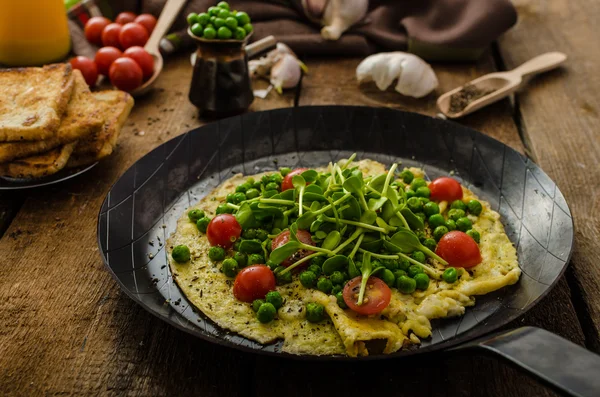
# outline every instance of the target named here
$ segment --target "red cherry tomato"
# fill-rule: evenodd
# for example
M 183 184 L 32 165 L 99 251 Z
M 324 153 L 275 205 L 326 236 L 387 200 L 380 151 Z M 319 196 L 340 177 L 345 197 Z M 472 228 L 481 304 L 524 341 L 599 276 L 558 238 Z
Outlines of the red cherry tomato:
M 142 70 L 136 62 L 130 58 L 122 57 L 113 62 L 109 69 L 109 77 L 112 84 L 120 90 L 131 91 L 138 87 L 142 84 L 143 74 Z
M 122 27 L 120 24 L 115 23 L 111 23 L 105 27 L 102 33 L 102 44 L 105 46 L 110 46 L 120 48 L 121 46 L 119 39 L 119 37 Z
M 305 171 L 309 169 L 307 168 L 297 168 L 288 173 L 284 178 L 282 182 L 281 187 L 282 191 L 295 188 L 294 187 L 292 182 L 292 178 L 296 175 L 302 174 Z
M 389 305 L 391 298 L 391 290 L 382 280 L 376 277 L 370 277 L 367 284 L 362 305 L 357 304 L 358 297 L 360 290 L 360 285 L 362 280 L 362 276 L 358 276 L 349 281 L 345 286 L 343 292 L 343 297 L 345 302 L 351 310 L 364 315 L 370 315 L 378 313 L 385 309 Z
M 450 266 L 469 268 L 481 263 L 482 259 L 478 245 L 473 239 L 465 233 L 460 231 L 451 231 L 443 236 L 438 243 L 436 250 L 436 254 L 446 260 Z
M 290 230 L 285 230 L 275 237 L 272 242 L 272 248 L 273 250 L 289 242 L 290 236 Z M 300 259 L 312 253 L 313 251 L 304 250 L 300 250 L 295 253 L 282 262 L 281 265 L 286 267 L 289 266 Z M 311 245 L 315 245 L 311 237 L 311 234 L 307 231 L 301 229 L 297 231 L 296 235 L 299 241 L 305 244 Z M 308 261 L 306 264 L 308 265 Z
M 88 86 L 93 87 L 96 83 L 98 76 L 98 72 L 96 64 L 90 59 L 86 57 L 82 56 L 78 56 L 71 59 L 70 63 L 73 68 L 79 70 L 82 74 Z
M 148 34 L 151 34 L 155 27 L 156 26 L 157 20 L 153 15 L 149 14 L 141 14 L 136 18 L 135 18 L 134 22 L 138 23 L 145 27 L 148 32 Z
M 233 215 L 229 214 L 220 214 L 213 218 L 208 225 L 206 235 L 209 241 L 212 246 L 220 246 L 224 248 L 228 248 L 232 246 L 235 241 L 240 237 L 242 230 L 241 226 Z
M 121 48 L 126 49 L 133 46 L 139 46 L 143 47 L 147 42 L 149 37 L 148 32 L 145 27 L 137 23 L 131 22 L 133 23 L 128 23 L 123 26 L 119 35 L 119 39 L 121 46 Z
M 430 199 L 436 201 L 452 201 L 462 199 L 463 193 L 461 186 L 459 182 L 452 178 L 446 177 L 440 177 L 431 182 L 428 187 L 429 187 L 431 194 Z
M 108 18 L 97 16 L 98 17 L 93 17 L 88 20 L 85 25 L 84 31 L 86 39 L 91 43 L 101 47 L 102 43 L 102 35 L 104 28 L 112 22 Z
M 236 299 L 245 302 L 252 302 L 256 299 L 263 299 L 268 292 L 275 290 L 276 281 L 273 273 L 270 268 L 264 265 L 254 265 L 242 269 L 237 275 L 234 282 L 233 293 Z
M 152 76 L 154 69 L 154 60 L 152 56 L 140 46 L 129 47 L 124 53 L 124 56 L 133 59 L 139 65 L 143 72 L 143 76 L 144 80 L 145 80 Z
M 116 16 L 115 23 L 117 23 L 123 25 L 132 22 L 136 19 L 136 14 L 132 12 L 122 12 Z
M 124 54 L 118 48 L 109 46 L 100 48 L 96 53 L 94 61 L 95 61 L 99 73 L 103 75 L 108 76 L 110 67 L 114 61 L 122 56 Z

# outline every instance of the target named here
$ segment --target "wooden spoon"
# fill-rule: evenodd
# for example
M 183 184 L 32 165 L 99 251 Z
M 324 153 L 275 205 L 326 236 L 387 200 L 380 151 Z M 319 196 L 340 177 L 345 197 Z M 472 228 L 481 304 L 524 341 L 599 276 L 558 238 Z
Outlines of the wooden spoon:
M 144 48 L 149 53 L 154 57 L 154 73 L 144 84 L 131 92 L 134 97 L 138 97 L 148 92 L 152 85 L 155 81 L 163 68 L 163 59 L 159 49 L 159 44 L 162 37 L 167 33 L 181 9 L 186 2 L 186 0 L 168 0 L 165 5 L 159 17 L 156 25 Z
M 440 111 L 449 118 L 459 118 L 475 111 L 487 105 L 500 100 L 514 92 L 523 85 L 523 78 L 532 76 L 555 68 L 567 60 L 567 56 L 559 52 L 550 52 L 538 56 L 528 61 L 511 71 L 491 73 L 478 78 L 468 83 L 464 86 L 459 87 L 444 94 L 438 98 L 437 105 Z M 455 112 L 450 111 L 451 101 L 451 96 L 465 88 L 465 86 L 473 86 L 474 89 L 481 92 L 487 93 L 471 102 L 462 110 Z

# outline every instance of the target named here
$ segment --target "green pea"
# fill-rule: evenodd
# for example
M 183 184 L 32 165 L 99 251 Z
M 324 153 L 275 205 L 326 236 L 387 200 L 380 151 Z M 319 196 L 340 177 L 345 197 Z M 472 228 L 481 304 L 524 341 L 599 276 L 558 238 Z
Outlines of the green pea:
M 410 170 L 406 169 L 400 173 L 400 177 L 403 181 L 405 184 L 409 184 L 413 181 L 414 177 L 414 175 Z
M 389 287 L 393 287 L 395 284 L 396 279 L 393 272 L 389 269 L 385 269 L 379 273 L 379 278 L 386 283 Z
M 195 209 L 188 211 L 188 217 L 190 220 L 191 221 L 195 223 L 201 218 L 205 217 L 205 214 L 203 210 Z
M 310 261 L 310 265 L 315 265 L 321 268 L 326 259 L 324 256 L 319 256 L 312 258 Z
M 201 13 L 199 14 L 198 15 L 197 22 L 203 25 L 207 25 L 209 23 L 210 19 L 210 15 L 207 13 Z
M 456 226 L 458 230 L 465 232 L 470 229 L 472 228 L 472 223 L 470 219 L 466 217 L 463 217 L 456 220 Z
M 266 266 L 267 266 L 273 271 L 275 271 L 278 266 L 279 268 L 279 265 L 274 262 L 270 260 L 267 260 Z
M 382 262 L 383 266 L 392 271 L 396 270 L 398 267 L 398 261 L 394 259 L 384 259 Z
M 428 220 L 430 227 L 434 229 L 439 226 L 444 226 L 446 222 L 444 218 L 441 214 L 435 214 L 430 216 Z
M 416 281 L 412 278 L 406 276 L 402 276 L 397 279 L 396 286 L 396 288 L 401 292 L 405 294 L 409 294 L 413 293 L 416 289 Z
M 262 229 L 257 229 L 256 232 L 256 239 L 260 240 L 261 242 L 267 240 L 268 238 L 268 233 L 266 230 Z
M 238 193 L 246 193 L 249 188 L 250 190 L 251 186 L 249 184 L 245 183 L 238 185 L 235 190 L 237 194 Z
M 235 13 L 235 17 L 237 20 L 239 25 L 243 26 L 250 23 L 250 18 L 246 12 L 240 12 L 242 11 Z
M 236 252 L 233 257 L 233 258 L 236 262 L 238 266 L 238 268 L 242 268 L 246 267 L 247 263 L 247 255 L 241 252 Z
M 443 280 L 448 283 L 451 284 L 456 282 L 458 278 L 457 270 L 453 267 L 449 267 L 443 272 L 442 277 Z
M 466 234 L 470 236 L 475 242 L 479 244 L 480 242 L 480 233 L 477 231 L 473 229 L 469 229 L 471 230 L 467 230 Z
M 188 14 L 187 19 L 188 24 L 191 26 L 192 26 L 197 23 L 201 23 L 200 22 L 198 17 L 200 16 L 196 13 L 191 12 L 193 13 Z
M 312 264 L 306 269 L 311 272 L 317 277 L 321 275 L 322 271 L 322 270 L 321 266 L 314 264 Z
M 257 189 L 253 188 L 250 188 L 245 192 L 247 200 L 248 199 L 252 199 L 257 197 L 261 194 L 260 193 Z
M 400 277 L 404 276 L 408 276 L 407 275 L 406 271 L 402 270 L 397 270 L 393 272 L 395 278 L 397 281 Z
M 234 194 L 234 204 L 238 204 L 246 200 L 246 197 L 245 193 L 239 192 L 235 193 Z
M 242 237 L 245 239 L 255 239 L 256 237 L 256 230 L 258 229 L 247 229 L 242 232 Z
M 430 279 L 428 275 L 424 273 L 420 273 L 415 275 L 414 279 L 416 283 L 416 288 L 424 291 L 428 289 L 430 281 Z
M 205 28 L 209 27 L 214 28 L 214 22 L 216 18 L 216 16 L 210 16 L 209 21 L 209 22 L 205 27 Z
M 258 312 L 258 309 L 259 311 L 261 305 L 265 303 L 266 302 L 262 299 L 257 299 L 252 302 L 252 308 L 254 312 Z
M 271 230 L 271 234 L 273 235 L 277 235 L 281 233 L 283 231 L 279 228 L 274 228 Z
M 231 277 L 231 278 L 235 277 L 238 271 L 238 264 L 236 260 L 232 258 L 228 258 L 223 261 L 221 270 L 227 277 Z
M 423 272 L 423 270 L 421 266 L 417 265 L 411 265 L 408 270 L 407 273 L 408 276 L 414 278 L 415 275 Z
M 434 215 L 439 214 L 440 210 L 439 209 L 439 205 L 434 202 L 430 201 L 423 205 L 423 211 L 428 218 L 429 218 Z
M 189 248 L 185 245 L 179 245 L 175 247 L 174 248 L 172 252 L 172 258 L 178 263 L 185 263 L 189 261 L 190 259 L 190 252 Z
M 336 296 L 336 300 L 339 307 L 343 309 L 347 309 L 348 306 L 347 305 L 343 297 L 343 292 L 339 292 L 334 296 Z
M 413 251 L 411 255 L 412 258 L 417 261 L 421 263 L 425 263 L 426 258 L 425 254 L 421 251 Z
M 431 238 L 427 238 L 422 243 L 424 246 L 434 252 L 437 246 L 435 239 Z
M 344 283 L 344 276 L 342 272 L 338 271 L 334 271 L 331 275 L 330 278 L 331 282 L 336 285 L 340 285 Z
M 193 34 L 198 37 L 202 37 L 204 34 L 204 30 L 205 30 L 201 24 L 200 23 L 196 23 L 192 25 L 190 29 Z
M 418 188 L 417 189 L 415 192 L 417 197 L 428 198 L 430 197 L 430 189 L 426 186 L 422 186 Z
M 279 309 L 283 304 L 283 299 L 281 295 L 278 291 L 271 291 L 267 293 L 265 298 L 266 302 L 271 304 L 276 308 L 274 309 Z
M 203 32 L 203 37 L 210 40 L 215 38 L 217 35 L 217 34 L 216 30 L 210 25 L 206 27 Z
M 246 36 L 246 32 L 243 28 L 239 27 L 236 27 L 233 31 L 233 36 L 235 40 L 243 40 Z
M 324 277 L 320 277 L 317 282 L 317 289 L 327 294 L 330 293 L 333 287 L 333 283 L 328 278 Z
M 426 218 L 426 215 L 422 212 L 418 212 L 413 215 L 417 216 L 422 222 L 425 222 Z
M 425 187 L 427 186 L 427 182 L 422 178 L 415 178 L 411 183 L 411 189 L 415 191 L 420 187 Z
M 405 192 L 407 199 L 407 200 L 412 198 L 415 197 L 416 197 L 416 195 L 415 191 L 411 189 L 407 189 Z
M 230 7 L 228 3 L 224 1 L 222 1 L 218 3 L 217 6 L 218 7 L 222 8 L 226 10 L 230 10 Z
M 480 202 L 476 200 L 470 200 L 468 204 L 467 203 L 468 210 L 472 215 L 479 216 L 481 213 L 483 208 Z
M 424 197 L 419 197 L 419 199 L 422 203 L 424 206 L 431 201 L 429 200 L 431 199 Z
M 465 211 L 467 210 L 467 205 L 461 200 L 456 200 L 452 202 L 450 206 L 451 209 L 459 209 Z
M 218 17 L 217 17 L 214 22 L 214 26 L 218 29 L 221 27 L 225 26 L 225 19 Z
M 229 10 L 224 9 L 220 9 L 217 15 L 220 18 L 225 19 L 229 17 L 230 15 L 230 14 Z
M 450 231 L 456 230 L 456 224 L 454 220 L 450 219 L 448 219 L 445 225 L 448 229 Z
M 248 266 L 250 266 L 258 264 L 264 264 L 265 262 L 263 256 L 259 254 L 250 254 L 248 257 L 247 264 L 248 262 Z
M 448 213 L 449 218 L 455 221 L 463 217 L 465 217 L 465 211 L 460 209 L 450 209 Z
M 343 290 L 343 287 L 340 285 L 334 285 L 333 289 L 332 287 L 331 295 L 335 295 Z
M 415 233 L 419 239 L 419 241 L 423 242 L 427 237 L 426 233 L 422 230 L 416 230 Z
M 407 200 L 407 205 L 410 210 L 414 213 L 416 213 L 422 211 L 423 207 L 423 206 L 422 202 L 417 198 L 419 197 L 413 197 Z
M 222 214 L 229 213 L 229 214 L 233 213 L 234 209 L 230 207 L 226 204 L 220 204 L 217 208 L 216 210 L 216 214 Z
M 258 320 L 262 323 L 267 323 L 271 322 L 274 318 L 276 314 L 276 310 L 274 306 L 270 303 L 263 303 L 260 307 L 257 313 L 257 316 Z
M 281 170 L 280 171 L 281 175 L 285 177 L 285 176 L 291 172 L 291 168 L 287 167 L 283 167 L 279 169 Z M 240 23 L 241 24 L 246 24 L 239 21 L 239 17 L 238 20 Z M 240 14 L 239 12 L 238 15 Z
M 238 239 L 234 242 L 233 246 L 233 250 L 235 251 L 239 251 L 240 250 L 241 240 L 242 239 Z
M 406 259 L 404 258 L 400 258 L 398 261 L 398 269 L 405 271 L 407 271 L 410 266 L 410 262 Z
M 208 8 L 208 11 L 209 15 L 213 16 L 217 16 L 219 14 L 220 8 L 215 6 L 212 6 Z
M 309 270 L 305 270 L 307 271 L 303 271 L 299 276 L 299 279 L 302 285 L 307 288 L 313 288 L 315 285 L 317 278 L 317 277 L 314 272 L 313 272 Z
M 447 233 L 448 233 L 449 229 L 445 226 L 439 226 L 434 229 L 433 234 L 435 240 L 438 241 Z
M 254 178 L 250 177 L 248 178 L 247 178 L 245 183 L 246 183 L 251 186 L 255 183 L 255 182 Z
M 203 217 L 196 222 L 196 225 L 199 231 L 203 233 L 206 233 L 207 228 L 209 223 L 210 223 L 211 219 L 207 217 Z
M 248 23 L 244 25 L 243 28 L 246 32 L 248 34 L 249 34 L 253 31 L 253 27 L 252 24 Z
M 280 273 L 286 268 L 282 266 L 279 266 L 273 271 L 275 275 L 277 284 L 279 285 L 283 285 L 288 284 L 292 282 L 292 276 L 291 272 L 287 272 L 283 274 Z
M 224 259 L 225 255 L 225 251 L 223 248 L 215 246 L 210 248 L 208 254 L 209 258 L 213 261 L 220 261 Z
M 225 25 L 233 31 L 235 31 L 237 28 L 238 27 L 238 23 L 237 19 L 231 16 L 230 16 L 225 19 Z
M 279 188 L 278 184 L 274 182 L 270 182 L 265 186 L 265 190 L 279 190 Z
M 276 190 L 265 190 L 262 195 L 264 198 L 268 198 L 277 194 L 279 192 Z
M 325 309 L 323 305 L 314 302 L 310 302 L 306 304 L 306 318 L 309 322 L 313 323 L 317 323 L 321 321 L 325 318 Z

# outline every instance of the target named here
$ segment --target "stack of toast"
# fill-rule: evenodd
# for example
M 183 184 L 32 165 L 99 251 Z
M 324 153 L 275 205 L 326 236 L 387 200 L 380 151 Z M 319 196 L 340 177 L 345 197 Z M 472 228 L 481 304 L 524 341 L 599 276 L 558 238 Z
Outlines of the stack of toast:
M 125 92 L 116 90 L 96 92 L 91 93 L 80 72 L 67 63 L 38 67 L 0 70 L 0 176 L 16 178 L 38 178 L 54 174 L 65 168 L 81 167 L 94 163 L 111 154 L 115 147 L 121 129 L 133 106 L 133 98 Z

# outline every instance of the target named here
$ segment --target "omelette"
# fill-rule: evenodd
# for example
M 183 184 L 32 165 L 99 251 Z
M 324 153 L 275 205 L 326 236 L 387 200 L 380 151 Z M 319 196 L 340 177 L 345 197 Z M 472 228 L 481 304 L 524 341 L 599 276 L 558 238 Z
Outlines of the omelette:
M 464 315 L 466 307 L 475 305 L 475 296 L 486 294 L 517 282 L 520 275 L 516 251 L 505 232 L 498 213 L 462 185 L 462 203 L 477 202 L 481 204 L 477 211 L 463 211 L 459 225 L 468 225 L 467 234 L 478 241 L 479 261 L 475 266 L 451 267 L 434 252 L 439 252 L 443 237 L 436 235 L 448 230 L 432 228 L 426 221 L 418 234 L 421 241 L 434 239 L 434 230 L 439 247 L 423 261 L 418 255 L 397 253 L 415 263 L 415 258 L 422 264 L 408 270 L 423 268 L 429 276 L 412 277 L 428 280 L 416 289 L 404 271 L 394 270 L 396 277 L 386 289 L 390 299 L 383 309 L 373 314 L 365 314 L 350 308 L 337 298 L 345 294 L 351 282 L 345 268 L 337 273 L 344 275 L 343 286 L 337 287 L 337 296 L 329 287 L 334 276 L 320 275 L 318 287 L 307 288 L 306 265 L 313 263 L 314 258 L 288 273 L 287 282 L 280 282 L 281 264 L 268 263 L 279 235 L 290 231 L 273 227 L 262 247 L 264 261 L 277 275 L 276 291 L 282 300 L 273 317 L 264 321 L 257 317 L 266 303 L 262 300 L 251 302 L 239 300 L 234 293 L 234 287 L 245 267 L 225 270 L 225 258 L 215 258 L 211 251 L 210 230 L 205 231 L 207 221 L 216 217 L 222 210 L 243 184 L 260 188 L 262 195 L 250 199 L 250 190 L 246 190 L 248 202 L 259 201 L 274 202 L 262 199 L 273 186 L 267 183 L 272 172 L 250 176 L 234 175 L 201 200 L 179 219 L 176 230 L 167 241 L 167 251 L 173 278 L 190 302 L 206 316 L 221 327 L 263 344 L 268 344 L 283 340 L 282 350 L 291 354 L 364 356 L 376 350 L 388 354 L 413 345 L 431 336 L 433 319 Z M 408 193 L 412 186 L 382 164 L 368 159 L 345 164 L 345 175 L 361 175 L 367 185 L 375 186 L 368 203 L 359 197 L 356 201 L 377 209 L 377 198 L 386 196 L 386 189 L 398 189 L 400 197 Z M 368 240 L 361 237 L 347 245 L 346 256 L 362 257 L 362 271 L 364 276 L 368 256 L 387 258 L 385 248 L 376 248 L 372 254 L 357 246 Z M 340 228 L 342 232 L 330 231 L 326 239 L 317 232 L 312 235 L 315 247 L 331 245 L 329 237 L 341 235 L 337 246 L 342 245 L 352 229 Z M 347 192 L 335 184 L 336 168 L 315 168 L 327 188 Z M 441 200 L 427 206 L 438 210 L 449 226 L 452 222 L 448 216 L 453 206 L 461 207 L 461 203 Z M 369 228 L 411 232 L 410 228 L 388 225 L 382 218 Z M 363 289 L 372 294 L 372 280 L 384 285 L 378 278 L 387 271 L 382 268 L 379 272 L 374 271 Z M 338 225 L 360 224 L 354 221 L 340 221 L 349 204 L 332 214 Z M 304 190 L 310 182 L 294 177 L 293 189 L 310 197 Z M 304 208 L 304 216 L 320 207 L 307 201 L 295 205 L 295 209 Z M 422 169 L 412 168 L 404 170 L 416 180 L 426 178 Z M 312 251 L 299 250 L 286 260 L 288 266 Z M 412 224 L 427 217 L 422 214 L 402 211 Z M 235 245 L 224 249 L 226 258 L 239 258 Z M 308 306 L 324 308 L 323 316 L 316 321 Z M 242 224 L 240 202 L 229 205 Z M 285 188 L 286 179 L 274 178 L 278 192 Z M 205 221 L 191 219 L 192 210 L 200 210 Z M 189 255 L 181 259 L 176 253 L 182 246 Z M 295 214 L 292 207 L 289 217 L 302 219 L 302 212 Z M 315 174 L 304 172 L 305 179 L 310 180 Z M 376 182 L 385 180 L 383 192 Z M 236 240 L 244 243 L 245 231 Z M 416 189 L 427 196 L 429 189 Z M 433 201 L 422 197 L 422 204 Z M 338 167 L 339 178 L 345 178 Z M 427 181 L 426 186 L 433 188 L 432 183 Z M 379 209 L 375 213 L 380 214 L 386 211 Z M 319 250 L 309 256 L 320 255 Z M 319 178 L 311 183 L 319 184 Z M 446 277 L 453 272 L 455 277 Z M 332 256 L 323 254 L 324 259 Z

